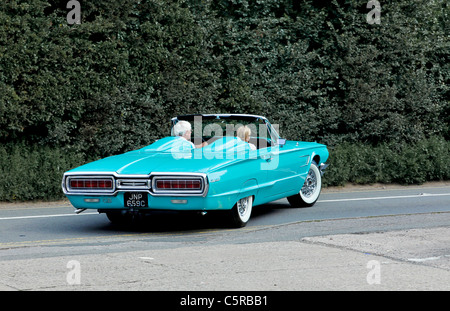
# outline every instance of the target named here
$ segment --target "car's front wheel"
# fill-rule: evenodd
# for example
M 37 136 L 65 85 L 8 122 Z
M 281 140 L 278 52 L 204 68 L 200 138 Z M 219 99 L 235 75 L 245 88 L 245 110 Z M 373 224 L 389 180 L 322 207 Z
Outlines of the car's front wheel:
M 322 183 L 321 177 L 321 173 L 316 163 L 313 161 L 311 164 L 310 169 L 303 185 L 299 192 L 296 194 L 287 198 L 292 207 L 309 207 L 314 205 L 318 199 L 321 191 Z
M 238 228 L 246 226 L 246 225 L 249 220 L 251 215 L 253 202 L 253 198 L 252 196 L 248 196 L 239 200 L 234 206 L 231 211 L 231 223 L 234 227 Z

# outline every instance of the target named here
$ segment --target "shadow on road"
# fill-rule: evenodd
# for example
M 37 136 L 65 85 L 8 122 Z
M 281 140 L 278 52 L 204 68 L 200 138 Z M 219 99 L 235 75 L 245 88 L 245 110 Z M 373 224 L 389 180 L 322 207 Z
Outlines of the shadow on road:
M 137 214 L 132 216 L 129 220 L 124 223 L 119 224 L 113 223 L 109 223 L 100 230 L 117 232 L 118 230 L 122 232 L 139 233 L 153 232 L 156 233 L 170 232 L 172 233 L 181 232 L 185 233 L 191 231 L 196 232 L 201 230 L 228 229 L 234 229 L 230 224 L 230 211 L 218 211 L 208 212 L 204 215 L 199 212 L 156 211 L 152 211 L 145 214 Z M 248 228 L 259 219 L 270 216 L 278 210 L 290 208 L 289 205 L 278 203 L 270 203 L 254 207 L 250 221 L 247 225 Z M 101 215 L 101 217 L 106 217 L 106 215 Z

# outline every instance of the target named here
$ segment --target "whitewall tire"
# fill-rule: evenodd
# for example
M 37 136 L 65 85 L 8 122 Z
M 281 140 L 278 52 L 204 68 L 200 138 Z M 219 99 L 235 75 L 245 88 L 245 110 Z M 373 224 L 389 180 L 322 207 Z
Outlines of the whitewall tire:
M 313 161 L 311 164 L 310 169 L 303 185 L 299 192 L 296 194 L 287 198 L 292 207 L 309 207 L 314 205 L 318 199 L 320 195 L 322 186 L 321 173 L 316 163 Z
M 232 210 L 231 211 L 231 220 L 233 227 L 237 227 L 237 228 L 246 226 L 246 225 L 250 218 L 252 212 L 253 198 L 252 196 L 248 196 L 239 200 L 238 201 L 234 206 Z

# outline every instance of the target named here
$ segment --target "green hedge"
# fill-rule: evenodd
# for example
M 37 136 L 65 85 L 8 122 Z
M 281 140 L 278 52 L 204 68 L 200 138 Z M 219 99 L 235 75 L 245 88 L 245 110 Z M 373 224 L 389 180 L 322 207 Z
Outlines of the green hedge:
M 263 114 L 280 126 L 283 136 L 290 139 L 316 140 L 333 146 L 344 142 L 376 144 L 380 142 L 415 142 L 429 137 L 440 136 L 450 139 L 450 76 L 449 5 L 446 1 L 404 0 L 382 1 L 381 25 L 366 23 L 367 1 L 355 0 L 338 1 L 246 0 L 174 0 L 101 0 L 81 1 L 81 25 L 67 25 L 66 0 L 7 0 L 0 3 L 0 139 L 0 143 L 23 141 L 53 146 L 70 146 L 90 156 L 105 156 L 142 146 L 168 132 L 170 118 L 178 114 L 219 112 Z
M 52 200 L 64 198 L 61 188 L 62 175 L 65 171 L 83 164 L 86 160 L 83 156 L 76 152 L 60 148 L 52 148 L 44 146 L 34 146 L 30 147 L 23 144 L 9 144 L 0 146 L 0 201 Z
M 450 168 L 449 164 L 450 154 L 450 143 L 444 139 L 440 138 L 430 138 L 432 139 L 422 140 L 414 144 L 409 144 L 385 143 L 375 147 L 359 143 L 355 144 L 344 143 L 335 148 L 330 148 L 330 157 L 329 162 L 330 166 L 326 171 L 324 179 L 325 184 L 331 186 L 341 186 L 347 183 L 363 184 L 380 183 L 421 184 L 427 181 L 450 180 Z
M 363 184 L 382 183 L 419 184 L 426 181 L 445 180 L 450 180 L 450 167 L 447 162 L 450 157 L 450 142 L 437 138 L 424 140 L 412 145 L 385 144 L 375 147 L 370 145 L 346 143 L 330 149 L 329 167 L 325 173 L 323 181 L 325 186 L 340 186 L 349 183 Z M 28 147 L 20 143 L 19 145 L 0 146 L 0 201 L 52 200 L 64 198 L 61 188 L 62 173 L 91 160 L 83 158 L 79 153 L 62 148 L 36 147 Z
M 81 25 L 68 25 L 66 19 L 68 12 L 66 0 L 9 0 L 0 2 L 0 143 L 5 154 L 0 160 L 8 180 L 0 182 L 0 199 L 41 198 L 35 190 L 24 191 L 23 180 L 13 176 L 33 175 L 33 166 L 55 153 L 55 157 L 66 164 L 65 150 L 69 150 L 78 162 L 119 153 L 146 145 L 169 132 L 169 121 L 172 116 L 193 113 L 248 113 L 265 115 L 280 128 L 282 137 L 295 140 L 317 141 L 329 145 L 335 161 L 342 161 L 330 168 L 329 184 L 380 180 L 396 182 L 420 182 L 449 175 L 422 172 L 425 151 L 406 148 L 432 142 L 434 136 L 450 141 L 450 43 L 448 39 L 450 8 L 448 1 L 430 0 L 381 0 L 381 24 L 366 23 L 368 1 L 354 0 L 310 1 L 278 0 L 85 0 L 81 0 Z M 356 149 L 361 156 L 354 161 L 370 160 L 378 169 L 363 164 L 354 166 L 341 158 L 349 149 Z M 19 165 L 25 159 L 21 149 L 28 150 L 35 160 Z M 370 158 L 372 152 L 380 155 L 380 159 Z M 49 190 L 47 197 L 55 195 Z

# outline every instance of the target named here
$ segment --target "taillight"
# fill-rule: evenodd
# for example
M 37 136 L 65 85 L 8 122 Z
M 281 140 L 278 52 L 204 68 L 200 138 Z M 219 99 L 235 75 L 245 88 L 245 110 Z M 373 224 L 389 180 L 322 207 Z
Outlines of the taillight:
M 70 178 L 69 182 L 69 186 L 71 190 L 113 190 L 113 180 L 109 178 Z
M 156 181 L 156 188 L 159 190 L 201 190 L 202 188 L 202 184 L 200 180 L 198 179 L 160 179 Z

